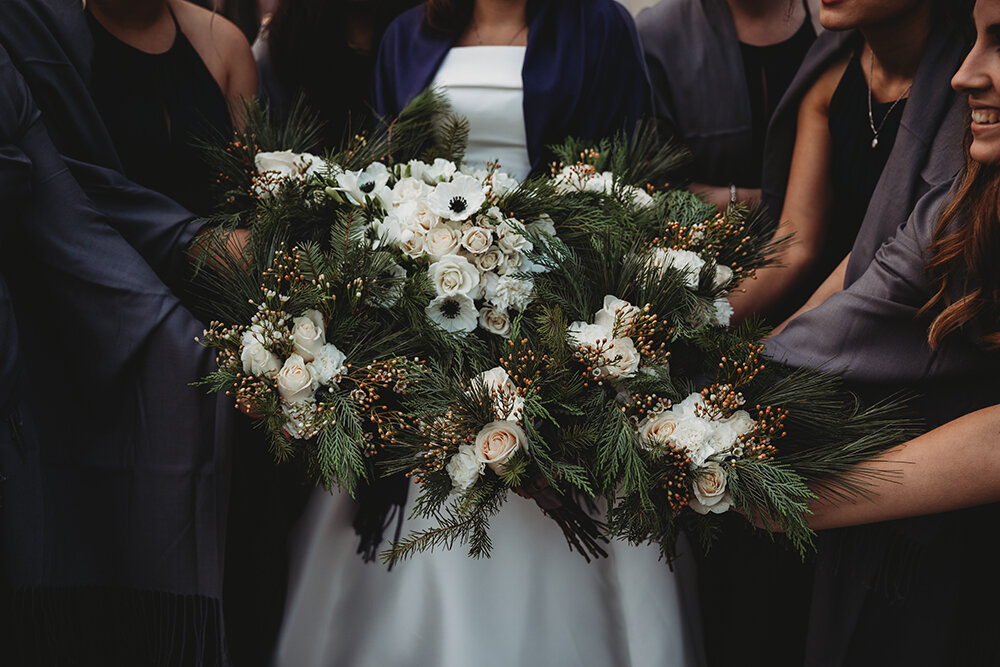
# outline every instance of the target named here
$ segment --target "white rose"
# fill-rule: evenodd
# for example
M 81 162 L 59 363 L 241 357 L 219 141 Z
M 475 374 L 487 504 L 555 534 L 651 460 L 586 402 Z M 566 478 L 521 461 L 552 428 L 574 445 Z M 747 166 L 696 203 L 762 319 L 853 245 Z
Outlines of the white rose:
M 672 410 L 667 410 L 648 417 L 641 421 L 638 426 L 638 433 L 641 445 L 646 449 L 652 449 L 657 445 L 666 445 L 670 444 L 674 432 L 679 422 L 678 416 Z
M 284 151 L 266 152 L 260 152 L 255 155 L 254 162 L 257 172 L 263 174 L 266 172 L 274 172 L 282 176 L 289 177 L 297 175 L 300 173 L 297 154 L 289 150 Z
M 467 491 L 477 482 L 485 468 L 485 464 L 478 459 L 475 446 L 469 445 L 460 445 L 459 450 L 449 461 L 446 467 L 453 484 L 452 492 L 459 493 Z
M 297 168 L 301 174 L 308 178 L 321 176 L 332 171 L 330 167 L 323 158 L 309 153 L 301 153 L 296 155 L 295 162 Z
M 727 480 L 725 470 L 717 462 L 710 462 L 697 471 L 693 487 L 695 497 L 689 503 L 692 509 L 700 514 L 714 513 L 721 514 L 728 510 L 731 505 L 731 498 L 726 488 Z
M 524 400 L 517 392 L 514 385 L 505 369 L 501 367 L 495 367 L 482 373 L 473 380 L 473 384 L 480 383 L 487 392 L 494 397 L 494 412 L 507 421 L 516 421 L 520 419 L 523 410 Z
M 241 357 L 244 371 L 257 376 L 262 375 L 273 376 L 281 367 L 281 363 L 277 356 L 265 347 L 252 332 L 248 331 L 243 334 Z
M 640 356 L 631 338 L 623 337 L 614 339 L 605 349 L 604 353 L 607 363 L 600 369 L 603 374 L 621 378 L 626 378 L 634 376 L 638 370 L 640 363 Z
M 327 343 L 319 349 L 312 363 L 306 365 L 315 384 L 326 385 L 339 382 L 343 373 L 347 370 L 345 364 L 346 357 L 335 345 Z
M 294 318 L 293 323 L 292 336 L 295 352 L 306 361 L 312 361 L 325 342 L 325 331 L 322 314 L 315 310 L 308 310 L 300 317 Z
M 510 318 L 506 310 L 497 308 L 492 306 L 485 306 L 479 310 L 479 323 L 481 328 L 491 333 L 505 337 L 510 336 L 512 326 Z
M 439 296 L 468 295 L 478 287 L 480 282 L 480 275 L 478 269 L 463 257 L 456 255 L 446 255 L 428 267 L 428 274 Z
M 579 321 L 571 323 L 567 329 L 567 335 L 574 347 L 579 348 L 588 347 L 596 349 L 604 349 L 613 338 L 612 333 L 609 328 L 599 325 Z
M 411 232 L 399 245 L 400 249 L 408 256 L 412 258 L 419 258 L 425 254 L 425 242 L 426 238 L 425 234 L 416 230 L 410 230 Z
M 661 269 L 661 275 L 664 270 L 671 268 L 681 273 L 686 286 L 692 289 L 696 289 L 699 283 L 701 270 L 705 263 L 698 254 L 688 250 L 672 249 L 655 249 L 651 259 L 651 265 Z
M 493 239 L 492 231 L 481 227 L 477 227 L 473 226 L 465 230 L 462 235 L 461 242 L 462 247 L 471 253 L 477 255 L 485 253 L 490 249 Z
M 715 268 L 715 272 L 713 280 L 713 286 L 716 288 L 721 288 L 729 285 L 733 277 L 733 271 L 729 266 L 718 264 Z
M 532 234 L 537 236 L 544 235 L 555 237 L 556 233 L 554 222 L 548 214 L 541 214 L 537 220 L 526 225 L 526 229 Z
M 496 231 L 499 247 L 507 254 L 528 252 L 533 248 L 533 244 L 527 237 L 522 234 L 524 230 L 523 226 L 517 221 L 512 219 L 506 219 L 497 226 Z
M 501 250 L 497 246 L 492 246 L 483 253 L 475 255 L 472 259 L 473 262 L 479 270 L 484 272 L 495 271 L 504 261 L 504 256 Z
M 313 397 L 312 378 L 304 360 L 299 354 L 292 354 L 285 362 L 277 375 L 277 383 L 280 395 L 287 403 L 294 403 L 308 400 Z
M 477 457 L 480 462 L 484 463 L 499 474 L 503 472 L 505 465 L 518 450 L 528 450 L 528 443 L 526 433 L 513 421 L 495 421 L 486 425 L 477 435 L 475 444 Z
M 424 246 L 424 250 L 427 254 L 437 257 L 453 254 L 458 250 L 460 239 L 460 233 L 456 226 L 446 225 L 440 225 L 433 228 L 425 234 Z
M 594 323 L 607 328 L 614 333 L 626 332 L 631 328 L 641 309 L 612 295 L 606 295 L 603 304 L 603 308 L 595 314 Z M 617 319 L 619 327 L 614 327 Z
M 502 309 L 513 308 L 522 312 L 531 301 L 533 296 L 533 282 L 505 275 L 499 278 L 496 284 L 495 293 L 491 300 L 494 305 Z

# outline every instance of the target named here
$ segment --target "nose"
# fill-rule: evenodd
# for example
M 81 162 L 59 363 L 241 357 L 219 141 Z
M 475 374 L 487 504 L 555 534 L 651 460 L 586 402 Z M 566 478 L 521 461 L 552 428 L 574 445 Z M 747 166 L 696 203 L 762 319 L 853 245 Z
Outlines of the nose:
M 970 93 L 989 89 L 992 85 L 992 74 L 986 65 L 985 48 L 981 48 L 978 41 L 951 80 L 952 88 L 959 92 Z

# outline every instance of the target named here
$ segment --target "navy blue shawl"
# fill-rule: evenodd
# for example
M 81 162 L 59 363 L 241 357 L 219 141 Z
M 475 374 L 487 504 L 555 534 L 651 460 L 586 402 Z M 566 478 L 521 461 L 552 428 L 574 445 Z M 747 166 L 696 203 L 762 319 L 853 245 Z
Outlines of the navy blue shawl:
M 527 6 L 528 42 L 522 74 L 524 90 L 524 113 L 529 157 L 534 171 L 551 159 L 545 148 L 570 136 L 588 140 L 599 140 L 619 130 L 631 131 L 640 117 L 650 114 L 650 88 L 633 20 L 624 8 L 612 0 L 529 0 Z M 459 35 L 437 35 L 424 23 L 425 9 L 422 5 L 401 15 L 388 29 L 381 44 L 375 75 L 373 100 L 376 110 L 382 115 L 394 115 L 431 83 L 440 65 Z

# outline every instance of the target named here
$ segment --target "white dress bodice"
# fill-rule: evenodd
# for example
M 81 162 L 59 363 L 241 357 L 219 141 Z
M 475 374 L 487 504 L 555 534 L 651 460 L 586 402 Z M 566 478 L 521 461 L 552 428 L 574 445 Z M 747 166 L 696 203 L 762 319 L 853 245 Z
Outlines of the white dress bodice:
M 469 141 L 463 165 L 474 170 L 486 167 L 487 162 L 499 162 L 501 170 L 521 181 L 529 174 L 531 166 L 528 153 L 523 108 L 522 70 L 526 48 L 522 46 L 469 46 L 451 48 L 431 84 L 446 93 L 455 113 L 467 119 L 469 124 Z

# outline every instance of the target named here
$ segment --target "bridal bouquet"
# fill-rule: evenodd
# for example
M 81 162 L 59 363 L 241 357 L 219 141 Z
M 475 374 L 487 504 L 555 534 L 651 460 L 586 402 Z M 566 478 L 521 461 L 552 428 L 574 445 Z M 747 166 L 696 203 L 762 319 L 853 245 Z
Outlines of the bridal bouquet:
M 342 151 L 321 157 L 308 151 L 308 122 L 279 131 L 258 122 L 214 153 L 222 192 L 217 223 L 249 228 L 252 242 L 238 257 L 213 252 L 200 270 L 202 305 L 213 321 L 202 342 L 219 350 L 219 371 L 205 381 L 213 390 L 234 392 L 239 405 L 268 431 L 277 457 L 302 456 L 320 483 L 348 488 L 374 474 L 404 474 L 421 486 L 413 513 L 437 520 L 435 527 L 407 535 L 384 555 L 391 562 L 430 548 L 467 544 L 472 556 L 490 555 L 489 522 L 513 491 L 532 497 L 583 556 L 601 556 L 607 538 L 657 542 L 669 560 L 681 529 L 709 541 L 717 528 L 713 515 L 732 509 L 784 529 L 801 550 L 812 540 L 804 519 L 812 483 L 822 483 L 849 496 L 863 491 L 863 480 L 843 476 L 851 465 L 905 439 L 909 431 L 897 402 L 863 407 L 831 376 L 782 368 L 762 356 L 763 327 L 752 324 L 730 330 L 728 292 L 768 262 L 782 242 L 772 222 L 757 210 L 734 205 L 722 213 L 685 191 L 663 186 L 683 156 L 670 147 L 659 148 L 650 129 L 591 146 L 571 139 L 558 148 L 551 174 L 516 183 L 497 164 L 476 172 L 463 169 L 464 127 L 460 119 L 441 117 L 441 103 L 430 95 L 373 135 L 357 137 Z

